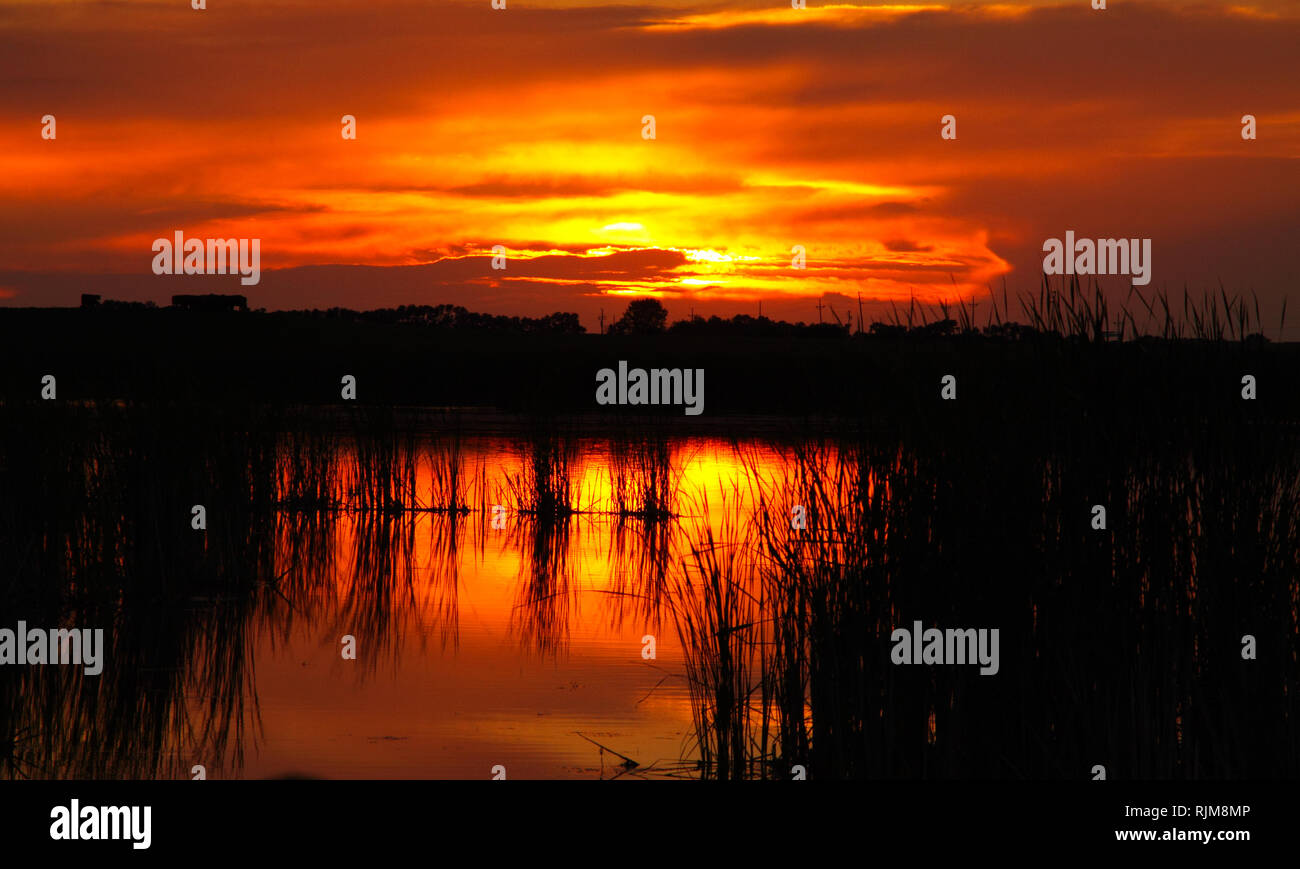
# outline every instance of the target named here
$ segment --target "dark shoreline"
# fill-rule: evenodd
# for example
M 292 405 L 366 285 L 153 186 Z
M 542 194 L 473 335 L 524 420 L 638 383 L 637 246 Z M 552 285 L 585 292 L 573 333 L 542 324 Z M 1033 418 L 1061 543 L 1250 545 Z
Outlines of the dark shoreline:
M 1230 341 L 1149 338 L 1101 343 L 1031 331 L 1009 339 L 972 331 L 941 335 L 877 335 L 818 330 L 788 335 L 702 335 L 671 331 L 657 335 L 523 334 L 333 319 L 302 313 L 201 313 L 162 308 L 127 311 L 64 309 L 0 309 L 0 403 L 39 402 L 43 375 L 56 375 L 58 401 L 115 401 L 221 405 L 451 407 L 533 416 L 572 415 L 628 421 L 659 419 L 679 433 L 713 428 L 744 429 L 750 418 L 820 419 L 827 425 L 923 422 L 970 415 L 1024 421 L 1074 412 L 1208 420 L 1226 413 L 1276 421 L 1300 419 L 1300 343 L 1275 344 L 1256 336 Z M 622 360 L 631 367 L 704 369 L 705 385 L 703 415 L 687 416 L 682 406 L 599 407 L 595 400 L 598 371 Z M 958 378 L 958 401 L 940 401 L 940 378 L 949 373 Z M 339 384 L 346 373 L 357 377 L 356 401 L 343 401 Z M 1256 377 L 1258 398 L 1242 401 L 1241 376 Z

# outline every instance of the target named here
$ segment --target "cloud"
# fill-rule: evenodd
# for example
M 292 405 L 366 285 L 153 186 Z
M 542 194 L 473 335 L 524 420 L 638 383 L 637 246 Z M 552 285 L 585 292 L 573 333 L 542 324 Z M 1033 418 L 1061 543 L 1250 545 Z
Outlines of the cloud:
M 929 252 L 934 250 L 934 245 L 923 245 L 916 242 L 902 239 L 885 240 L 884 245 L 888 250 L 896 252 Z
M 815 297 L 857 280 L 882 299 L 914 291 L 976 294 L 1003 276 L 1026 288 L 1037 281 L 1041 240 L 1068 229 L 1154 238 L 1156 279 L 1241 283 L 1277 296 L 1297 278 L 1286 241 L 1300 202 L 1300 100 L 1292 80 L 1300 20 L 1294 2 L 1258 3 L 1256 14 L 1212 4 L 1115 4 L 1103 14 L 1076 2 L 911 10 L 787 8 L 764 1 L 643 5 L 537 2 L 494 13 L 486 3 L 226 1 L 202 13 L 166 2 L 11 4 L 0 10 L 0 126 L 0 264 L 26 275 L 11 303 L 68 297 L 61 273 L 117 274 L 131 292 L 151 292 L 148 241 L 171 231 L 262 239 L 268 304 L 297 307 L 317 299 L 411 301 L 441 296 L 530 307 L 633 289 L 684 298 Z M 512 252 L 506 276 L 484 270 L 494 243 Z M 1259 140 L 1241 141 L 1238 119 L 1248 111 L 1260 118 Z M 37 120 L 47 111 L 58 116 L 59 139 L 41 141 Z M 690 261 L 688 250 L 728 251 L 731 262 Z M 939 117 L 956 115 L 958 139 L 939 139 Z M 358 117 L 356 141 L 338 135 L 343 113 Z M 808 248 L 809 269 L 789 268 L 796 243 Z M 644 114 L 656 115 L 657 139 L 640 138 Z M 308 273 L 326 282 L 320 289 L 298 279 Z

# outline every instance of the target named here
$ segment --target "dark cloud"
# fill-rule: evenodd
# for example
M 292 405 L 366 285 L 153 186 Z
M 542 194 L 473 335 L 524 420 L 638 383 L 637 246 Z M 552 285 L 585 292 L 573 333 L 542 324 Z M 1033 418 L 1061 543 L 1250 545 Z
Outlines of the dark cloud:
M 265 116 L 335 118 L 343 105 L 363 117 L 406 116 L 418 102 L 455 101 L 470 93 L 487 93 L 484 112 L 509 110 L 513 95 L 558 82 L 590 81 L 595 69 L 604 77 L 712 69 L 761 72 L 794 65 L 803 73 L 778 87 L 757 76 L 752 86 L 692 95 L 719 105 L 749 104 L 760 91 L 765 103 L 802 108 L 946 103 L 958 112 L 989 104 L 1063 104 L 1105 101 L 1134 109 L 1133 123 L 1205 110 L 1237 112 L 1246 98 L 1259 113 L 1277 112 L 1296 106 L 1290 78 L 1299 31 L 1296 17 L 1270 19 L 1175 4 L 1118 4 L 1100 15 L 1081 3 L 1045 6 L 1015 17 L 990 14 L 979 7 L 899 16 L 864 16 L 847 25 L 790 14 L 770 23 L 714 28 L 642 29 L 644 23 L 674 17 L 678 10 L 619 6 L 560 9 L 522 6 L 495 13 L 487 3 L 270 3 L 228 0 L 198 14 L 182 3 L 26 4 L 8 8 L 0 19 L 0 50 L 9 72 L 0 82 L 0 113 L 28 117 L 56 106 L 71 118 L 164 116 L 216 120 Z
M 904 239 L 885 240 L 883 243 L 888 250 L 895 252 L 929 252 L 934 250 L 934 245 L 923 245 L 916 242 Z

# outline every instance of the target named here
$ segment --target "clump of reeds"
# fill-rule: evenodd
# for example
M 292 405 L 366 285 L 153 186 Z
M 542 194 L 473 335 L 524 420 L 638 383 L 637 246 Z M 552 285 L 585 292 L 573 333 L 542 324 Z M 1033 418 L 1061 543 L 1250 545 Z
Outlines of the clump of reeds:
M 343 507 L 339 479 L 340 447 L 338 440 L 332 433 L 290 432 L 283 437 L 277 451 L 277 489 L 276 506 L 278 510 L 295 513 L 335 512 Z
M 476 474 L 466 472 L 463 442 L 459 431 L 453 431 L 450 436 L 437 440 L 428 451 L 431 483 L 429 499 L 421 508 L 427 511 L 463 515 L 471 513 L 470 494 L 479 488 L 481 482 Z
M 578 512 L 577 495 L 571 480 L 571 467 L 574 462 L 574 444 L 571 439 L 548 431 L 535 431 L 524 443 L 521 450 L 520 470 L 516 472 L 507 471 L 503 478 L 505 498 L 515 513 L 547 521 L 561 520 Z
M 1103 291 L 1100 281 L 1093 277 L 1086 285 L 1079 275 L 1062 276 L 1057 282 L 1044 274 L 1037 294 L 1020 293 L 1016 298 L 1020 319 L 1014 321 L 1005 281 L 1000 301 L 990 288 L 983 334 L 990 336 L 1055 337 L 1098 343 L 1156 337 L 1169 340 L 1230 341 L 1265 341 L 1265 327 L 1257 294 L 1230 294 L 1221 282 L 1216 290 L 1203 291 L 1198 297 L 1184 286 L 1181 306 L 1168 290 L 1153 290 L 1149 296 L 1139 287 L 1131 284 L 1123 301 L 1117 303 Z M 905 312 L 892 302 L 889 329 L 916 337 L 981 333 L 978 310 L 985 300 L 974 296 L 954 302 L 943 300 L 930 304 L 910 300 Z M 1276 334 L 1279 341 L 1285 334 L 1287 303 L 1283 298 Z
M 657 522 L 675 517 L 674 505 L 678 493 L 679 481 L 672 464 L 670 447 L 666 437 L 660 436 L 626 438 L 622 437 L 611 440 L 609 469 L 612 510 L 621 517 Z
M 673 575 L 670 600 L 672 616 L 681 645 L 691 694 L 700 771 L 706 777 L 726 780 L 769 776 L 769 715 L 761 703 L 766 694 L 761 688 L 765 680 L 764 635 L 767 619 L 752 548 L 741 535 L 741 519 L 736 508 L 738 498 L 719 505 L 712 514 L 706 497 L 701 503 L 689 552 Z
M 748 479 L 757 480 L 753 526 L 697 525 L 672 599 L 692 686 L 699 754 L 706 777 L 783 775 L 797 762 L 813 777 L 1081 777 L 1098 761 L 1127 777 L 1269 776 L 1291 774 L 1300 741 L 1291 725 L 1300 689 L 1294 652 L 1276 639 L 1300 634 L 1300 445 L 1292 428 L 1259 425 L 1243 414 L 1206 419 L 1193 428 L 1154 423 L 1113 408 L 1089 417 L 1068 417 L 1033 429 L 997 428 L 998 450 L 971 432 L 914 434 L 905 443 L 884 438 L 795 443 L 785 464 L 746 457 Z M 891 632 L 916 620 L 928 627 L 999 627 L 1002 669 L 992 678 L 962 666 L 895 666 L 890 661 Z M 1270 652 L 1248 662 L 1241 655 L 1246 627 Z M 1089 511 L 1098 502 L 1109 508 L 1109 528 L 1092 528 Z M 757 556 L 738 568 L 731 554 L 757 548 Z M 791 505 L 803 506 L 807 527 L 793 527 Z
M 377 407 L 367 407 L 358 411 L 355 421 L 356 433 L 351 445 L 352 462 L 349 469 L 348 504 L 350 509 L 368 512 L 399 513 L 416 508 L 417 438 L 410 429 L 402 430 L 398 425 L 393 410 Z

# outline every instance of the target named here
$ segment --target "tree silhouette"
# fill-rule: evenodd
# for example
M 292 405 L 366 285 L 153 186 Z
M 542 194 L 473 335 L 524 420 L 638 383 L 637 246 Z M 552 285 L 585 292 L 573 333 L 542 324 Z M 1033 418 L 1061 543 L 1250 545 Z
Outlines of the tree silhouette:
M 667 310 L 656 298 L 647 298 L 631 301 L 621 319 L 610 327 L 609 334 L 644 335 L 662 333 L 666 328 Z

